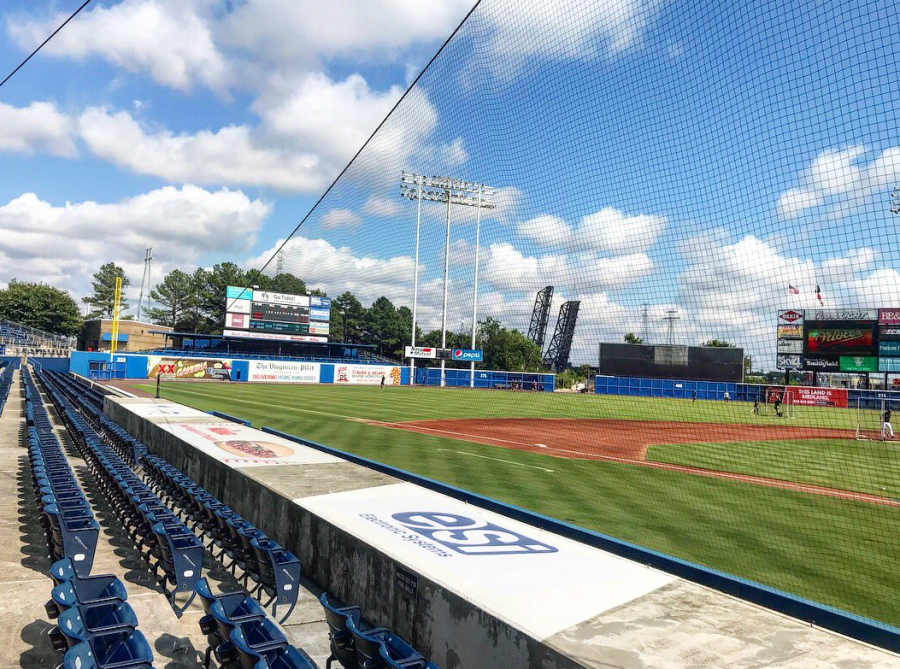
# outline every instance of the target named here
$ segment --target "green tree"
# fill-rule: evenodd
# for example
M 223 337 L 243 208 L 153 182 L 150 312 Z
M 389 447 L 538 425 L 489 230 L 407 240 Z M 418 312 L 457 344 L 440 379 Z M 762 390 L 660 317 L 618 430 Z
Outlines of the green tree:
M 128 309 L 129 305 L 124 296 L 125 289 L 130 283 L 122 268 L 111 262 L 103 265 L 93 276 L 92 286 L 93 294 L 83 298 L 83 302 L 91 306 L 92 310 L 87 318 L 111 318 L 114 307 L 116 278 L 121 276 L 122 284 L 121 313 Z
M 225 318 L 227 286 L 247 286 L 248 275 L 237 264 L 230 262 L 224 262 L 213 266 L 212 270 L 204 271 L 200 274 L 195 273 L 195 277 L 198 283 L 197 288 L 199 305 L 202 315 L 202 319 L 198 326 L 198 331 L 206 333 L 222 332 Z
M 395 357 L 402 341 L 401 324 L 397 311 L 392 302 L 387 298 L 383 296 L 377 299 L 365 313 L 364 324 L 365 339 L 363 343 L 372 344 L 378 347 L 378 354 Z
M 710 347 L 727 348 L 731 348 L 735 347 L 734 344 L 728 342 L 723 340 L 715 339 L 710 339 L 703 343 L 703 346 Z
M 304 281 L 289 273 L 281 273 L 270 279 L 270 285 L 266 288 L 275 292 L 291 294 L 297 294 L 301 295 L 306 293 L 308 289 Z
M 352 343 L 362 343 L 362 335 L 366 310 L 355 296 L 351 292 L 346 291 L 332 301 L 331 319 L 332 325 L 330 329 L 332 338 L 341 341 Z
M 476 341 L 481 341 L 481 346 L 484 351 L 484 367 L 490 369 L 516 371 L 544 371 L 541 352 L 537 345 L 519 331 L 506 329 L 498 320 L 490 317 L 479 323 L 479 332 Z
M 42 283 L 18 282 L 13 278 L 6 289 L 0 290 L 0 317 L 55 334 L 70 336 L 76 335 L 81 329 L 82 319 L 77 302 L 66 292 Z
M 637 335 L 632 332 L 628 332 L 624 337 L 624 342 L 628 344 L 643 344 L 643 338 Z
M 163 280 L 150 291 L 150 299 L 162 306 L 146 310 L 153 322 L 179 330 L 192 320 L 187 315 L 198 299 L 195 282 L 192 276 L 179 269 L 176 269 L 166 275 Z

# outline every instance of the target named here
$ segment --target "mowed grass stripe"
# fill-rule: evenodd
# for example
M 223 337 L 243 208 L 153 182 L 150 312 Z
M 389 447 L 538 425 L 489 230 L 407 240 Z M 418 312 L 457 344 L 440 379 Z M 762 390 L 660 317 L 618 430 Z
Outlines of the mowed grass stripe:
M 628 398 L 594 398 L 541 395 L 497 392 L 289 386 L 164 384 L 164 396 L 204 410 L 218 410 L 339 448 L 628 541 L 744 577 L 862 615 L 893 624 L 900 623 L 900 604 L 892 591 L 900 552 L 899 509 L 625 464 L 567 459 L 375 426 L 329 414 L 388 421 L 459 417 L 534 416 L 557 417 L 584 417 L 585 407 L 596 417 L 646 419 L 648 414 L 678 420 L 665 412 L 672 403 L 690 406 L 690 402 Z M 485 456 L 554 470 L 537 471 L 469 455 Z M 706 404 L 740 415 L 747 413 L 747 405 Z M 722 412 L 703 409 L 703 415 L 722 422 Z

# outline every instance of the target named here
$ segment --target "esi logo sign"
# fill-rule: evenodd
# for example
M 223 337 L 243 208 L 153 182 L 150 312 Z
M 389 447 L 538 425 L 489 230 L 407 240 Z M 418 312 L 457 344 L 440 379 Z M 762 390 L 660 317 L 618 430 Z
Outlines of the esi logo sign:
M 393 514 L 392 518 L 408 529 L 463 555 L 545 554 L 558 552 L 557 548 L 495 524 L 445 512 L 405 512 Z
M 483 361 L 483 351 L 479 349 L 452 349 L 452 360 L 479 362 Z

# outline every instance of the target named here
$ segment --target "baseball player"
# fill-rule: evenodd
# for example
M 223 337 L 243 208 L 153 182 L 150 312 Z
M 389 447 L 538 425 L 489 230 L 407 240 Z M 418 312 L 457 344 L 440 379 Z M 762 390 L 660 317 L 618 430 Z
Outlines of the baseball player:
M 891 423 L 891 415 L 892 413 L 889 405 L 886 405 L 882 417 L 882 425 L 881 438 L 884 442 L 889 433 L 891 440 L 895 439 L 894 432 Z

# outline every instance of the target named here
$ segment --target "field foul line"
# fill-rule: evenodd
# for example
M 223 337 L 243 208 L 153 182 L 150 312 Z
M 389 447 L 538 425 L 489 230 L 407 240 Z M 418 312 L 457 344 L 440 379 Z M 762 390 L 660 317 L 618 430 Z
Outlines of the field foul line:
M 554 473 L 554 470 L 542 467 L 507 460 L 481 455 L 457 450 L 438 448 L 437 451 L 447 452 L 451 452 L 478 458 L 501 462 L 518 466 L 536 469 L 550 473 Z

